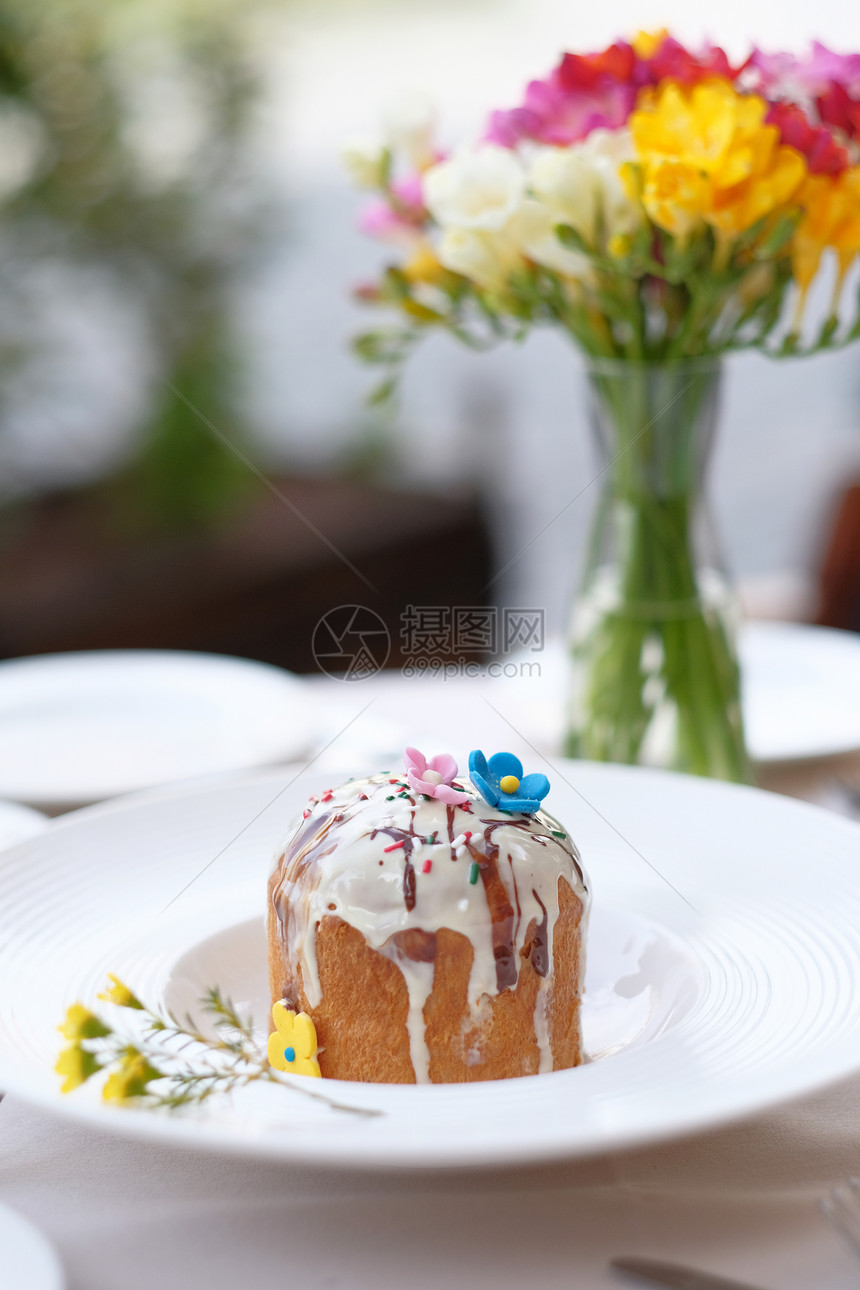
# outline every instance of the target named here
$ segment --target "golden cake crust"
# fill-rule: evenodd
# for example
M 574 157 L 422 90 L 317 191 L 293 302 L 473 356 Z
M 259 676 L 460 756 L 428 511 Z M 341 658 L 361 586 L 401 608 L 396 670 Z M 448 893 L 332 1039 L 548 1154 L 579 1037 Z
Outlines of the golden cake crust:
M 313 1017 L 320 1049 L 318 1056 L 322 1076 L 366 1082 L 416 1083 L 406 1022 L 410 1001 L 405 978 L 394 960 L 369 947 L 360 932 L 334 913 L 323 916 L 315 936 L 321 1000 L 314 1008 L 304 991 L 300 964 L 286 964 L 277 916 L 270 898 L 268 935 L 271 997 Z M 475 951 L 468 937 L 444 927 L 436 933 L 410 931 L 399 933 L 401 953 L 434 964 L 433 987 L 423 1010 L 431 1081 L 441 1083 L 507 1078 L 538 1073 L 540 1060 L 534 1017 L 540 978 L 531 961 L 537 924 L 533 919 L 526 933 L 516 987 L 485 998 L 479 1018 L 472 1019 L 467 990 Z M 553 1069 L 565 1069 L 582 1061 L 579 1021 L 582 902 L 563 877 L 559 881 L 559 914 L 554 926 L 552 983 L 546 1007 Z

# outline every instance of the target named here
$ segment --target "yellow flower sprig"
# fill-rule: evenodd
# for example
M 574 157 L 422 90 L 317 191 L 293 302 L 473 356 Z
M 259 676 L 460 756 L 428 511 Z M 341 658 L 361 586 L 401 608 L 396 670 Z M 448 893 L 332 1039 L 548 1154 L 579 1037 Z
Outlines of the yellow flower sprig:
M 217 987 L 209 989 L 200 1004 L 214 1021 L 215 1035 L 205 1034 L 189 1019 L 182 1022 L 169 1013 L 152 1010 L 117 976 L 110 976 L 108 987 L 98 998 L 137 1017 L 135 1028 L 126 1031 L 79 1002 L 70 1006 L 58 1030 L 71 1043 L 61 1051 L 54 1069 L 62 1078 L 61 1092 L 70 1093 L 98 1075 L 105 1075 L 101 1096 L 108 1103 L 169 1111 L 201 1104 L 216 1094 L 226 1095 L 257 1082 L 276 1083 L 335 1109 L 373 1117 L 378 1111 L 348 1105 L 283 1076 L 297 1073 L 319 1075 L 315 1035 L 309 1018 L 297 1017 L 277 1004 L 275 1011 L 278 1039 L 273 1066 L 269 1053 L 258 1044 L 251 1017 L 243 1016 Z

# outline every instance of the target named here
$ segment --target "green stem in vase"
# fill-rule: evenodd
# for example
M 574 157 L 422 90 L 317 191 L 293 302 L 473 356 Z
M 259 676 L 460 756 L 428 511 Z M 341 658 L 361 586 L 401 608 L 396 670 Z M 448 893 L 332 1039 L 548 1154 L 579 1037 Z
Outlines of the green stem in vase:
M 694 554 L 695 525 L 707 420 L 713 416 L 718 369 L 597 364 L 591 380 L 609 460 L 607 491 L 598 517 L 573 651 L 579 682 L 579 704 L 567 743 L 568 753 L 600 760 L 651 763 L 703 775 L 749 783 L 751 774 L 744 743 L 739 694 L 739 671 L 715 576 L 698 571 Z M 614 540 L 614 560 L 602 559 L 603 539 L 608 532 Z

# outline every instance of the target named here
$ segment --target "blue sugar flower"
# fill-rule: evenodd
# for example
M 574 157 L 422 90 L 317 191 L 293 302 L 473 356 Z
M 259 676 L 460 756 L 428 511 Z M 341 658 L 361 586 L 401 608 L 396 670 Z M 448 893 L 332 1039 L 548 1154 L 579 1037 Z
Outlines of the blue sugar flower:
M 488 804 L 508 813 L 520 812 L 531 815 L 538 810 L 542 799 L 548 794 L 550 786 L 548 778 L 539 772 L 523 776 L 523 765 L 516 756 L 507 752 L 499 752 L 487 759 L 479 749 L 469 754 L 469 771 L 472 782 Z

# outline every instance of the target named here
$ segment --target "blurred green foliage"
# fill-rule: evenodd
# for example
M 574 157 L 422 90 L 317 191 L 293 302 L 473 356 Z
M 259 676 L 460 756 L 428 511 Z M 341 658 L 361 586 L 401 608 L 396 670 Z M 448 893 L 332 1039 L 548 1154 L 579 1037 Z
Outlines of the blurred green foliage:
M 0 0 L 0 241 L 7 264 L 55 259 L 107 269 L 141 305 L 152 350 L 145 362 L 153 374 L 151 404 L 139 430 L 140 454 L 110 486 L 126 514 L 169 524 L 204 522 L 218 515 L 256 481 L 248 470 L 169 387 L 173 385 L 229 438 L 235 436 L 238 359 L 231 324 L 231 291 L 279 223 L 278 199 L 264 181 L 256 152 L 263 76 L 261 50 L 279 13 L 275 0 Z M 19 357 L 13 342 L 2 359 L 9 366 Z

